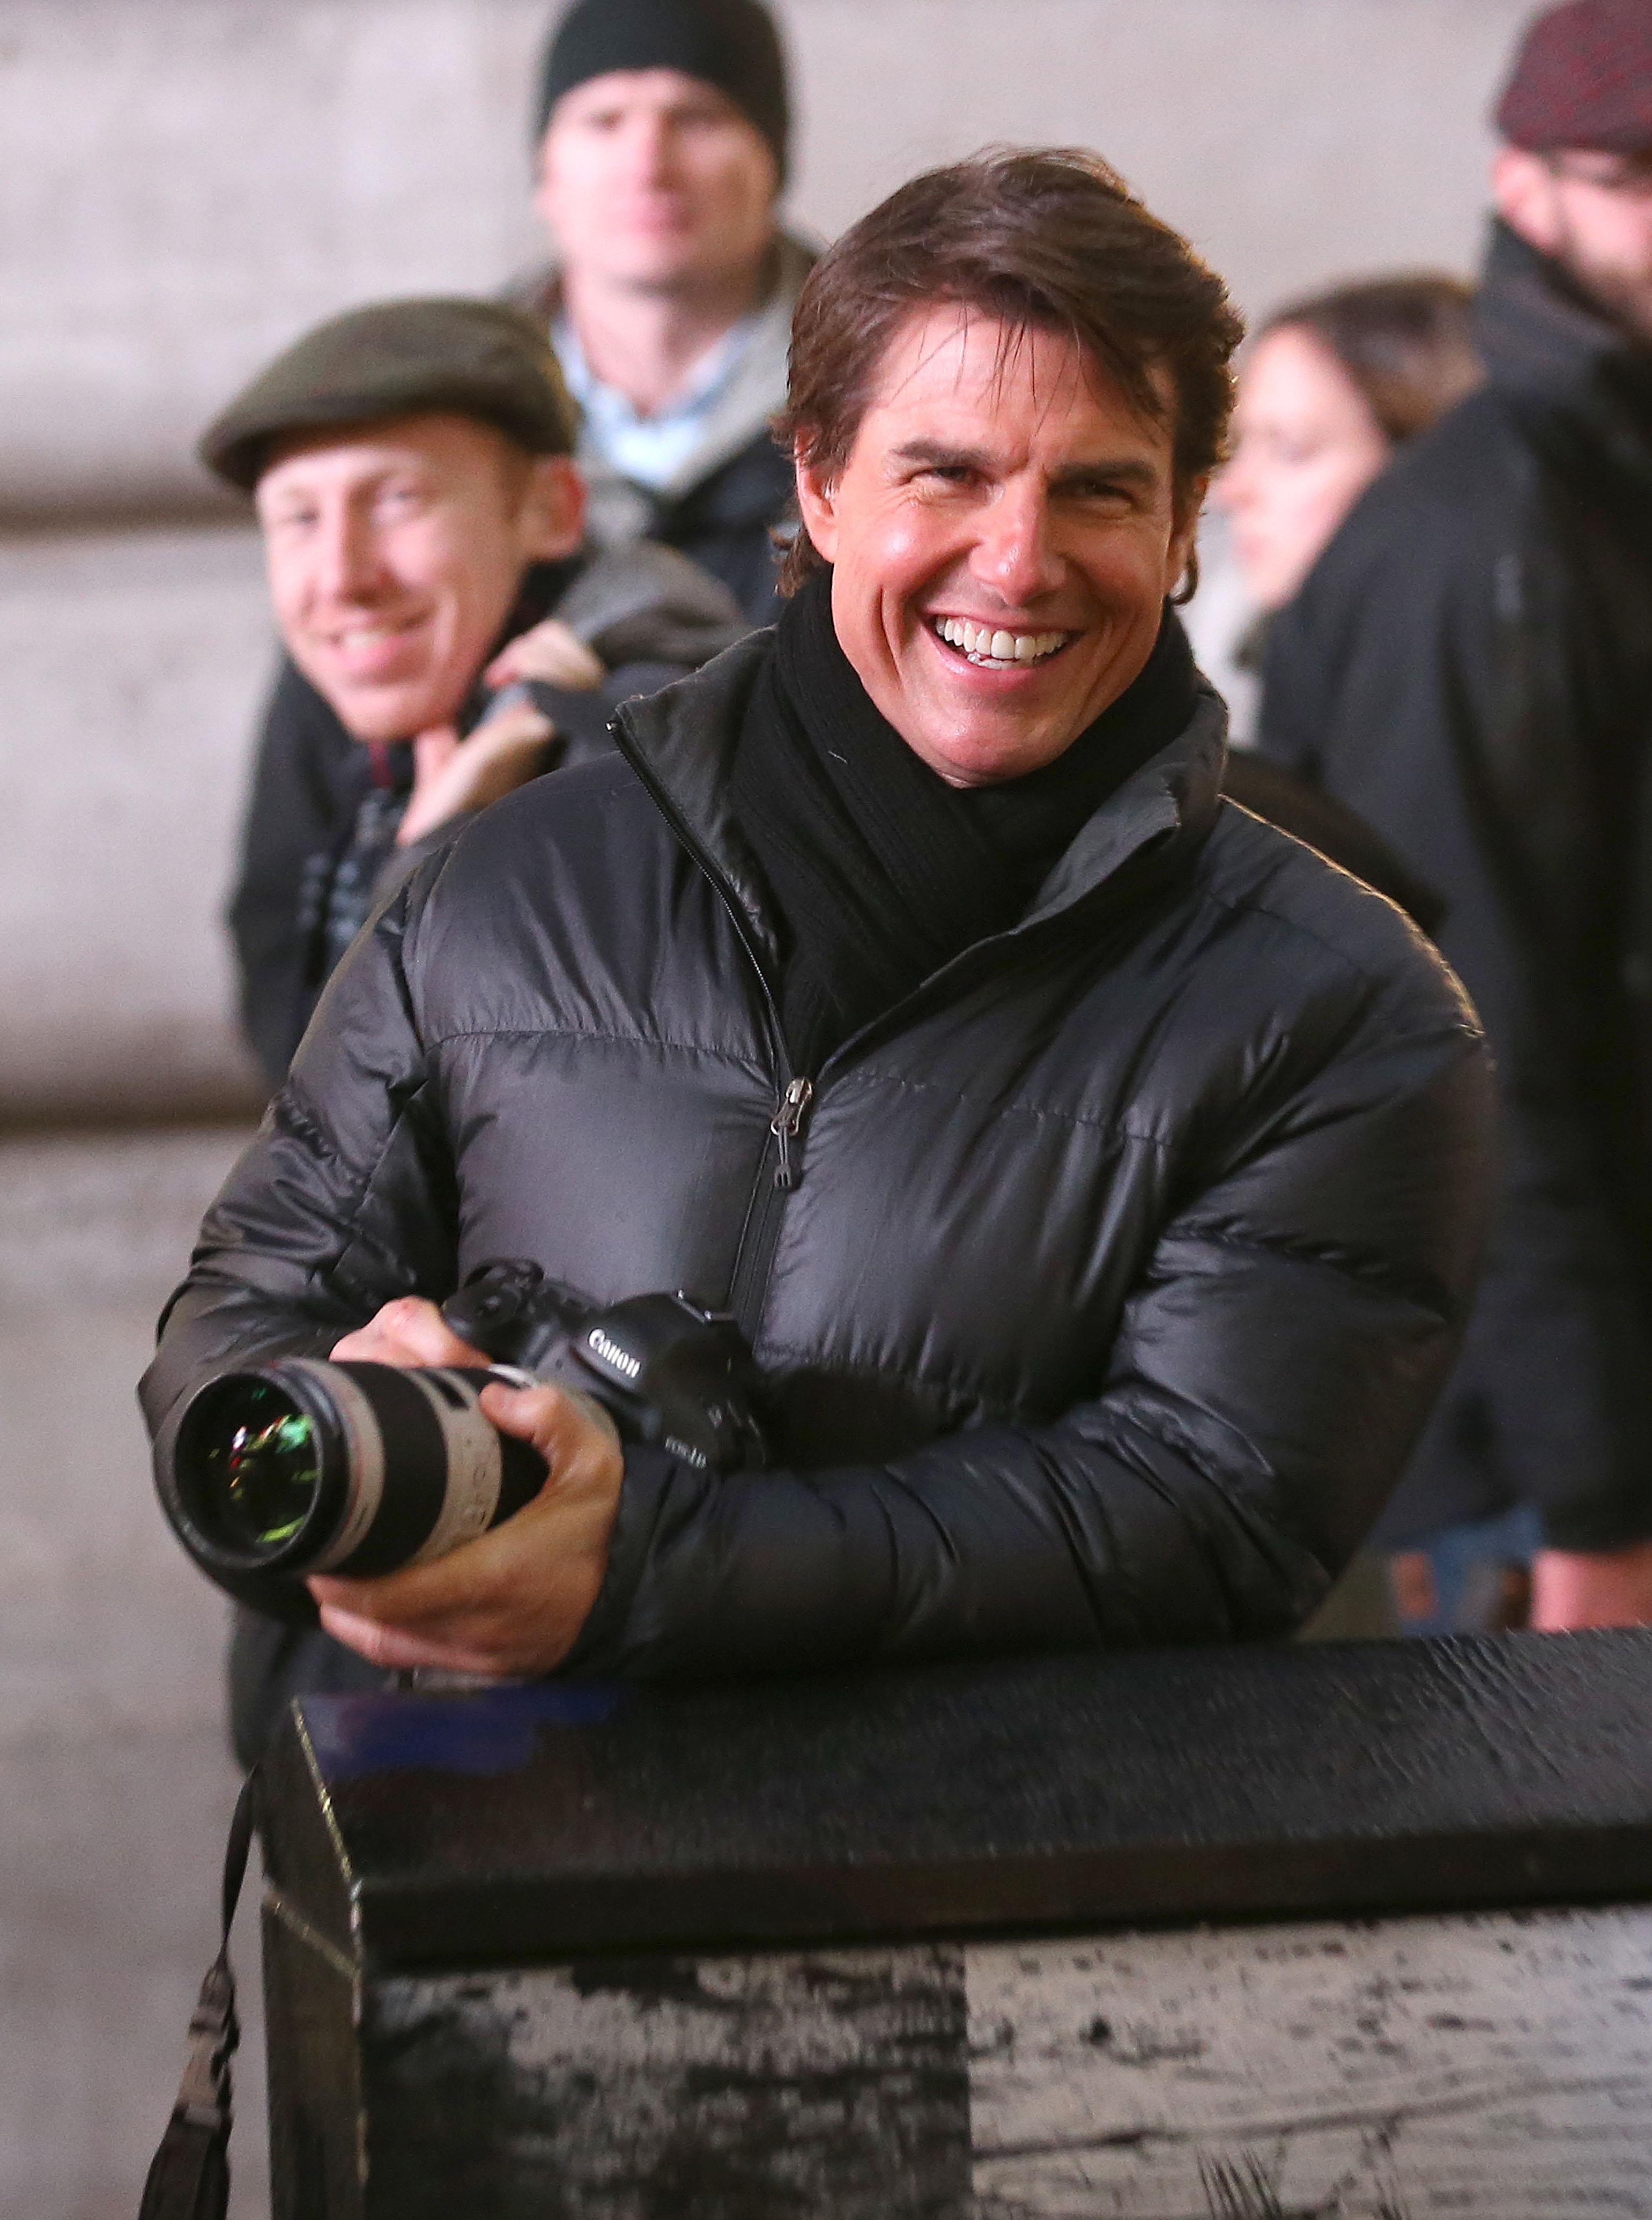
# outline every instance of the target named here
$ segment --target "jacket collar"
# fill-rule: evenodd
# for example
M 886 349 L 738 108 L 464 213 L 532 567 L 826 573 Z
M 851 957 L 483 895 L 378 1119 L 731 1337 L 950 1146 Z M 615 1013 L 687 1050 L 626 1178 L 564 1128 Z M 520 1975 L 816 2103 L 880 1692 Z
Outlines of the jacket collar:
M 619 710 L 614 730 L 623 751 L 676 828 L 727 891 L 770 967 L 778 960 L 777 939 L 760 870 L 732 811 L 730 770 L 751 690 L 772 646 L 772 627 L 753 633 L 700 670 L 651 696 L 630 701 Z M 1226 754 L 1227 711 L 1208 683 L 1202 683 L 1194 714 L 1176 739 L 1121 784 L 1083 825 L 1050 875 L 1016 932 L 1040 925 L 1117 881 L 1127 864 L 1152 863 L 1167 870 L 1200 846 L 1215 822 Z
M 1475 313 L 1476 336 L 1492 385 L 1506 396 L 1540 442 L 1576 459 L 1578 449 L 1596 454 L 1652 491 L 1652 347 L 1614 323 L 1583 296 L 1563 268 L 1502 221 L 1493 220 Z

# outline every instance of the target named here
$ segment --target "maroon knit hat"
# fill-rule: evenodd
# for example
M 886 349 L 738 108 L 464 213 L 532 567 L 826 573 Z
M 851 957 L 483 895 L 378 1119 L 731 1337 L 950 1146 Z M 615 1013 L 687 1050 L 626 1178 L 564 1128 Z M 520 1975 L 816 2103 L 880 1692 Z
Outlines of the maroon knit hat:
M 1634 156 L 1652 148 L 1652 6 L 1648 0 L 1566 0 L 1537 16 L 1527 28 L 1496 113 L 1496 126 L 1507 143 L 1533 153 L 1580 147 Z

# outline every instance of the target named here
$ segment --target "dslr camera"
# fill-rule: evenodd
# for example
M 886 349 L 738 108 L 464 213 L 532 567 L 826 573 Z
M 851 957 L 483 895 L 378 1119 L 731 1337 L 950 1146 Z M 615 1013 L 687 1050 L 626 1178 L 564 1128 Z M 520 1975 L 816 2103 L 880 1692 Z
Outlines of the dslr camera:
M 683 1294 L 646 1294 L 596 1310 L 527 1261 L 502 1261 L 478 1269 L 443 1307 L 449 1327 L 493 1360 L 488 1367 L 401 1368 L 374 1363 L 286 1359 L 223 1374 L 201 1388 L 186 1407 L 174 1438 L 166 1507 L 184 1548 L 208 1575 L 231 1586 L 249 1574 L 374 1575 L 436 1558 L 509 1518 L 539 1491 L 547 1465 L 530 1444 L 499 1431 L 479 1408 L 480 1391 L 495 1380 L 515 1387 L 546 1382 L 589 1394 L 608 1412 L 623 1442 L 657 1446 L 705 1471 L 723 1472 L 763 1464 L 767 1453 L 755 1409 L 759 1375 L 732 1318 L 701 1308 Z

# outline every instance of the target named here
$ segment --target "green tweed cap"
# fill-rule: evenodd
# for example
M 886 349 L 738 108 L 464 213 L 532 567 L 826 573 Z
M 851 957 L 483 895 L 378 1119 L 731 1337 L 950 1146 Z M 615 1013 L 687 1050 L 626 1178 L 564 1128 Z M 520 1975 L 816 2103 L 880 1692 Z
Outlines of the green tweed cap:
M 283 352 L 233 400 L 203 433 L 197 452 L 206 465 L 239 489 L 254 489 L 273 440 L 290 434 L 426 410 L 461 414 L 495 426 L 531 454 L 568 454 L 574 450 L 578 417 L 544 327 L 522 310 L 487 300 L 454 296 L 401 299 L 358 309 L 319 325 Z

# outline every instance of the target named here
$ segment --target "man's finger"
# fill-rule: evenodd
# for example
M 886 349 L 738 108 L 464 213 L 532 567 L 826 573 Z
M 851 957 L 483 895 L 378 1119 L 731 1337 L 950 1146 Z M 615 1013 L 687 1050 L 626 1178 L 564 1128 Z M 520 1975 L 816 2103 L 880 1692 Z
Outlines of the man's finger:
M 366 1326 L 342 1338 L 331 1352 L 335 1359 L 387 1363 L 402 1365 L 487 1365 L 491 1360 L 452 1332 L 435 1304 L 421 1298 L 406 1297 L 384 1305 Z
M 402 1670 L 425 1668 L 504 1678 L 496 1660 L 484 1652 L 413 1635 L 334 1606 L 324 1606 L 320 1614 L 324 1631 L 371 1662 L 389 1669 Z

